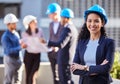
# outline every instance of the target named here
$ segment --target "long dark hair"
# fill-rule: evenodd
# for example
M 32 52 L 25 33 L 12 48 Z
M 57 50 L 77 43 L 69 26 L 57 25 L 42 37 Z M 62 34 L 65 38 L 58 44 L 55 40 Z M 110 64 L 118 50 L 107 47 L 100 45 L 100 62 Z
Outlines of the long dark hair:
M 86 39 L 90 38 L 90 33 L 87 28 L 86 23 L 84 23 L 82 27 L 81 29 L 80 27 L 79 37 L 78 35 L 78 40 Z M 101 32 L 102 37 L 103 36 L 107 36 L 104 25 L 102 28 L 101 26 L 101 31 L 100 29 Z M 103 19 L 102 16 L 97 13 L 95 14 L 98 14 L 103 22 L 105 21 Z M 85 22 L 87 19 L 86 17 L 86 19 Z M 87 14 L 87 16 L 88 16 L 88 15 Z
M 27 27 L 29 28 L 25 31 L 31 36 L 32 34 L 32 32 L 30 27 Z M 38 33 L 38 28 L 36 28 L 35 33 Z

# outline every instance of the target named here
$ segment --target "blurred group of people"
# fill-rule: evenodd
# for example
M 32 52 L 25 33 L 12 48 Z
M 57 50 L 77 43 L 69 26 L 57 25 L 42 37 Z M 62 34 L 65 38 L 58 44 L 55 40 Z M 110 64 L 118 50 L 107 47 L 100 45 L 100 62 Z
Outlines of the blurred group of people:
M 35 16 L 31 15 L 26 15 L 23 19 L 23 24 L 25 28 L 25 30 L 21 35 L 21 39 L 20 37 L 16 30 L 16 23 L 18 22 L 18 18 L 13 14 L 11 13 L 7 14 L 4 18 L 4 24 L 6 24 L 8 29 L 6 30 L 2 36 L 1 42 L 4 49 L 4 55 L 5 73 L 5 77 L 4 84 L 12 84 L 12 82 L 14 78 L 14 82 L 13 84 L 21 84 L 21 72 L 22 74 L 21 65 L 22 63 L 19 56 L 20 56 L 20 52 L 23 48 L 25 50 L 24 54 L 24 58 L 23 61 L 25 65 L 26 77 L 26 84 L 36 84 L 36 80 L 37 76 L 36 75 L 40 65 L 41 52 L 34 52 L 36 51 L 31 52 L 26 48 L 30 46 L 24 40 L 30 37 L 34 38 L 38 38 L 40 43 L 45 44 L 47 44 L 48 48 L 49 48 L 48 55 L 49 60 L 51 64 L 51 67 L 53 75 L 54 84 L 74 84 L 74 82 L 72 79 L 71 73 L 75 74 L 80 76 L 79 84 L 109 84 L 113 80 L 110 76 L 110 70 L 111 70 L 114 59 L 114 53 L 115 49 L 114 40 L 107 37 L 105 30 L 105 24 L 107 23 L 108 19 L 105 11 L 102 7 L 98 5 L 94 5 L 84 12 L 84 21 L 85 21 L 79 33 L 78 32 L 72 21 L 72 18 L 74 18 L 74 14 L 72 10 L 68 8 L 61 9 L 60 5 L 56 3 L 52 3 L 48 5 L 48 7 L 46 13 L 51 20 L 52 20 L 50 24 L 49 25 L 49 39 L 48 44 L 44 38 L 44 34 L 41 28 L 38 28 L 37 22 L 37 18 Z

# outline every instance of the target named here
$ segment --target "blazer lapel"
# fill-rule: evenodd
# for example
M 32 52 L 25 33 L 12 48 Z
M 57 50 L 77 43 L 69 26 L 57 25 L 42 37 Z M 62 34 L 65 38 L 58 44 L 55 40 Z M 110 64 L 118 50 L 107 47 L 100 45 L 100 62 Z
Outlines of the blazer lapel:
M 81 48 L 81 52 L 82 50 L 81 55 L 81 60 L 83 60 L 83 62 L 81 63 L 85 64 L 84 58 L 84 54 L 86 50 L 88 42 L 89 42 L 89 39 L 86 40 L 85 41 L 84 39 L 83 44 Z
M 101 55 L 101 46 L 100 46 L 103 41 L 105 38 L 104 36 L 101 36 L 98 43 L 99 44 L 97 48 L 96 55 L 96 64 L 99 64 L 100 59 L 99 61 L 99 59 Z

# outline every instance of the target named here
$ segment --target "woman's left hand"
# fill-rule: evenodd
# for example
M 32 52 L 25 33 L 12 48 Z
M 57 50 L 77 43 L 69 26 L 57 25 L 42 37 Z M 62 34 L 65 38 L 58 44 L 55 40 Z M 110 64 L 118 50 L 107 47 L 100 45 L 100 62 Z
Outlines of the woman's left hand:
M 41 38 L 40 41 L 42 43 L 46 43 L 45 39 Z
M 83 70 L 84 70 L 84 65 L 78 64 L 77 63 L 73 63 L 71 66 L 71 70 L 73 73 L 76 69 Z

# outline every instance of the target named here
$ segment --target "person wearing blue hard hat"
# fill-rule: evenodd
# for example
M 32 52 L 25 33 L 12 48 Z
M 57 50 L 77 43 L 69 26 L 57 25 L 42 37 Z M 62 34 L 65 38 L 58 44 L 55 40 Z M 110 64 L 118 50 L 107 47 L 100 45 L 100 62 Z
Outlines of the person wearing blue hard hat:
M 72 10 L 68 8 L 64 8 L 62 12 L 61 13 L 61 17 L 72 18 L 74 18 L 74 14 Z
M 50 3 L 52 4 L 49 4 L 47 9 L 46 14 L 51 14 L 56 12 L 60 12 L 61 10 L 61 8 L 59 4 L 55 3 Z
M 73 73 L 73 74 L 81 76 L 80 77 L 79 84 L 110 84 L 110 83 L 112 80 L 110 76 L 110 71 L 112 67 L 114 59 L 115 45 L 115 44 L 114 40 L 107 37 L 105 30 L 105 25 L 107 22 L 107 17 L 105 11 L 101 6 L 97 5 L 93 5 L 93 6 L 89 8 L 89 9 L 84 12 L 85 23 L 83 25 L 79 34 L 77 47 L 76 49 L 76 53 L 74 57 L 73 64 L 71 65 L 71 69 Z
M 95 5 L 91 7 L 87 10 L 86 10 L 84 14 L 84 18 L 86 19 L 88 14 L 94 12 L 98 14 L 104 19 L 104 23 L 106 24 L 108 20 L 105 10 L 100 6 L 96 4 L 97 5 Z
M 63 28 L 61 24 L 60 23 L 61 18 L 60 15 L 61 9 L 59 4 L 55 3 L 51 3 L 50 5 L 49 3 L 46 13 L 51 20 L 52 20 L 49 25 L 49 40 L 56 41 L 60 38 L 60 34 Z M 59 84 L 58 68 L 57 59 L 58 55 L 57 55 L 59 50 L 58 47 L 51 47 L 51 51 L 49 52 L 48 53 L 48 57 L 51 64 L 52 74 L 53 72 L 53 78 L 54 84 Z
M 49 40 L 48 46 L 50 46 L 59 47 L 58 58 L 58 73 L 59 77 L 60 81 L 59 79 L 60 84 L 74 84 L 73 80 L 72 82 L 70 67 L 71 62 L 72 58 L 74 55 L 77 42 L 77 37 L 78 33 L 76 28 L 72 22 L 72 18 L 74 17 L 73 11 L 72 10 L 68 8 L 64 8 L 61 12 L 61 24 L 63 25 L 63 29 L 60 35 L 60 37 L 57 42 Z

